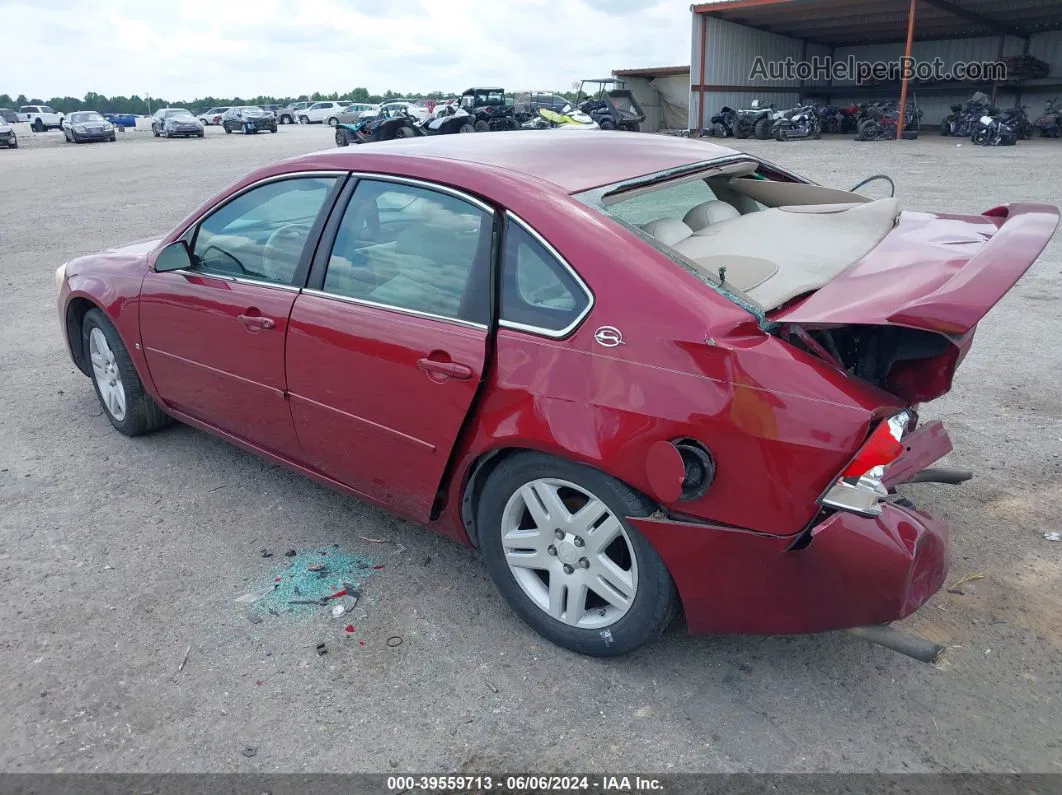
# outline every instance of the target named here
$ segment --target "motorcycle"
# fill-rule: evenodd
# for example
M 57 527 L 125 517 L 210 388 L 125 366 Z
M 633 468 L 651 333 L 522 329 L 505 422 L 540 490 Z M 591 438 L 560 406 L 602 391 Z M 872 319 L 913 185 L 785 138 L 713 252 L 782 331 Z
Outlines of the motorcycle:
M 1013 129 L 1019 141 L 1032 139 L 1033 133 L 1033 126 L 1027 115 L 1027 105 L 1021 105 L 1001 111 L 998 115 L 999 119 Z
M 821 139 L 821 128 L 818 115 L 812 106 L 806 105 L 776 115 L 771 128 L 771 133 L 777 141 L 781 142 L 794 139 L 810 138 Z
M 814 111 L 818 114 L 821 130 L 825 133 L 836 134 L 842 132 L 842 125 L 844 117 L 841 109 L 834 106 L 825 105 L 816 107 Z
M 338 123 L 335 128 L 335 140 L 338 147 L 348 146 L 352 143 L 359 144 L 390 140 L 397 138 L 407 138 L 427 134 L 418 127 L 418 120 L 401 108 L 385 109 L 380 115 L 368 116 L 351 123 Z
M 979 119 L 985 115 L 995 115 L 996 111 L 991 105 L 989 97 L 982 92 L 975 92 L 966 103 L 951 105 L 951 113 L 942 120 L 940 131 L 941 136 L 970 137 L 979 123 Z
M 971 134 L 972 144 L 984 146 L 1008 146 L 1015 145 L 1018 139 L 1018 133 L 1013 125 L 1004 121 L 1001 116 L 994 117 L 985 115 L 980 118 L 978 128 Z
M 856 141 L 894 140 L 898 137 L 899 113 L 896 101 L 879 101 L 861 104 L 858 120 Z M 907 103 L 902 138 L 906 140 L 917 140 L 922 113 L 913 103 Z
M 1033 124 L 1035 128 L 1039 129 L 1041 138 L 1058 138 L 1062 137 L 1062 101 L 1056 98 L 1047 101 L 1043 115 L 1037 118 Z

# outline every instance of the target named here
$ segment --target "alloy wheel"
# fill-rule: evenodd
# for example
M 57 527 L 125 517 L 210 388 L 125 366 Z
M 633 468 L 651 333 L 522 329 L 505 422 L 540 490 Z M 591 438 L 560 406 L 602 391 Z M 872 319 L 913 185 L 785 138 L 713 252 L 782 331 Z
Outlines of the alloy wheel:
M 501 525 L 502 547 L 511 574 L 530 601 L 555 620 L 576 628 L 602 629 L 613 625 L 626 614 L 634 602 L 638 587 L 638 567 L 634 548 L 622 522 L 602 500 L 584 488 L 564 480 L 548 478 L 527 482 L 510 497 L 503 512 Z
M 126 414 L 126 393 L 116 359 L 102 330 L 97 327 L 92 329 L 89 338 L 89 351 L 95 380 L 103 403 L 106 409 L 117 422 L 122 422 Z

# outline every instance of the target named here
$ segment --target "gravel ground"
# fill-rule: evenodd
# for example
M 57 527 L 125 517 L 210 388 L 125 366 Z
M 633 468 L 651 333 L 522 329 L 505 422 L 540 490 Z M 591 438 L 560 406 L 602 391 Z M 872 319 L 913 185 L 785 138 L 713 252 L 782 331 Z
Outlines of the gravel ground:
M 915 486 L 914 498 L 951 518 L 954 543 L 953 577 L 983 571 L 984 578 L 935 598 L 905 625 L 950 647 L 942 664 L 929 667 L 848 636 L 692 638 L 677 624 L 657 643 L 619 661 L 587 660 L 551 646 L 522 625 L 497 597 L 476 554 L 184 426 L 132 441 L 111 430 L 86 379 L 71 365 L 59 336 L 52 271 L 70 257 L 165 231 L 208 196 L 259 164 L 333 145 L 329 129 L 283 127 L 278 135 L 227 136 L 212 128 L 204 140 L 156 140 L 142 133 L 124 133 L 116 144 L 63 145 L 55 133 L 24 139 L 21 150 L 0 153 L 0 312 L 7 340 L 0 348 L 6 408 L 0 414 L 0 709 L 0 771 L 559 771 L 1062 771 L 1059 655 L 1062 650 L 1062 545 L 1044 540 L 1062 510 L 1062 359 L 1057 344 L 1061 237 L 985 322 L 950 394 L 924 412 L 947 421 L 956 446 L 949 463 L 976 470 L 976 480 L 960 488 Z M 869 173 L 890 173 L 907 208 L 978 212 L 1008 200 L 1056 201 L 1062 177 L 1062 144 L 1047 140 L 989 151 L 932 137 L 913 143 L 737 142 L 825 184 L 846 188 Z M 348 617 L 268 615 L 254 624 L 234 598 L 269 581 L 284 551 L 334 545 L 384 566 L 365 581 L 356 633 L 344 632 Z

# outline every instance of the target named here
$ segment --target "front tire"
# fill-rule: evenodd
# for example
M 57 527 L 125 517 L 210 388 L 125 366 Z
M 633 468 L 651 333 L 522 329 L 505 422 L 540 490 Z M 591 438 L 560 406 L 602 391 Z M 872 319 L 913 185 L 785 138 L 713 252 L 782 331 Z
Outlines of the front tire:
M 677 604 L 676 589 L 665 565 L 651 545 L 624 517 L 649 515 L 654 509 L 653 503 L 624 484 L 592 468 L 537 453 L 520 453 L 503 460 L 490 475 L 482 492 L 477 513 L 478 534 L 487 570 L 508 604 L 532 629 L 559 645 L 582 654 L 604 657 L 626 654 L 660 636 L 672 618 Z
M 337 128 L 335 132 L 335 141 L 337 147 L 344 147 L 349 145 L 346 133 L 347 131 L 343 128 Z
M 757 140 L 768 140 L 771 136 L 771 128 L 772 124 L 770 119 L 765 117 L 758 120 L 757 121 L 754 126 L 754 135 Z
M 479 120 L 474 123 L 474 130 L 477 132 L 486 132 L 490 130 L 490 126 L 488 122 L 481 120 Z
M 82 349 L 87 357 L 93 373 L 92 378 L 95 391 L 106 416 L 118 431 L 130 437 L 149 433 L 170 424 L 172 420 L 146 392 L 119 334 L 110 321 L 99 309 L 91 309 L 85 315 L 82 330 Z
M 307 116 L 304 115 L 299 117 L 299 123 L 302 124 L 309 124 L 309 120 Z

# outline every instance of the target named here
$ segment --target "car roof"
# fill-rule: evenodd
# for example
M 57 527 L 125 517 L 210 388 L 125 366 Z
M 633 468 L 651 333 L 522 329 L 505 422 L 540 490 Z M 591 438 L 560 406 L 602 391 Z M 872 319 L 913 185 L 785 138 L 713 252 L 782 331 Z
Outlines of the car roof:
M 415 158 L 436 161 L 458 161 L 502 170 L 551 183 L 567 193 L 575 193 L 738 153 L 734 150 L 698 140 L 642 133 L 583 131 L 513 131 L 474 135 L 447 135 L 401 139 L 364 145 L 351 149 L 331 149 L 291 159 L 286 163 L 297 164 L 310 160 L 326 167 L 357 170 L 360 152 L 375 157 Z

